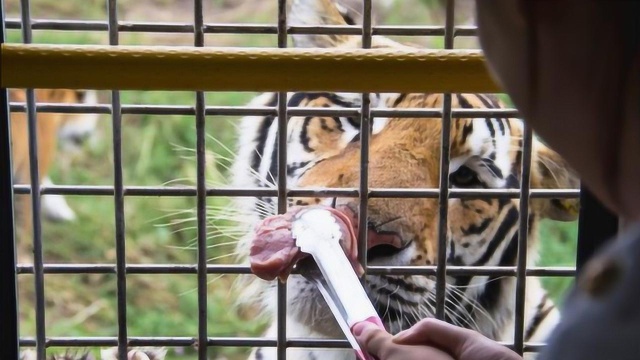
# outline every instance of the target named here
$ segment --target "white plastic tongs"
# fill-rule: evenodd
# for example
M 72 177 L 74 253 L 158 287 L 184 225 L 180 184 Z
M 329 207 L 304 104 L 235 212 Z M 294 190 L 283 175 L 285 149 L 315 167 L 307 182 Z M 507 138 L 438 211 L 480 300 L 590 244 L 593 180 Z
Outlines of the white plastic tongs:
M 305 253 L 311 254 L 318 267 L 306 267 L 301 270 L 301 274 L 316 285 L 324 298 L 349 342 L 360 360 L 373 360 L 372 356 L 362 351 L 351 330 L 356 323 L 367 321 L 375 324 L 384 329 L 381 319 L 375 310 L 342 248 L 339 242 L 342 236 L 340 227 L 330 212 L 323 209 L 310 209 L 299 212 L 292 224 L 292 233 L 298 247 Z

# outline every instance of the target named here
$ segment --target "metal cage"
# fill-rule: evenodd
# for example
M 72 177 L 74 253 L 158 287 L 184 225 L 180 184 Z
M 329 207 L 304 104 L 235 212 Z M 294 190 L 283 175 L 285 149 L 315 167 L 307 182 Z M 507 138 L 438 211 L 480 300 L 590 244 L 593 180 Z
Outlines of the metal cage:
M 127 346 L 198 346 L 198 359 L 207 359 L 207 348 L 218 346 L 277 346 L 279 358 L 285 359 L 287 347 L 348 347 L 347 341 L 288 338 L 286 326 L 280 326 L 276 339 L 239 337 L 223 338 L 208 336 L 207 319 L 207 274 L 250 274 L 248 267 L 207 264 L 206 254 L 206 197 L 225 196 L 277 196 L 279 212 L 286 211 L 286 197 L 305 195 L 359 197 L 360 209 L 366 209 L 368 200 L 377 197 L 426 197 L 439 199 L 439 242 L 438 265 L 412 268 L 372 266 L 365 267 L 370 273 L 416 274 L 435 275 L 437 279 L 437 316 L 442 318 L 444 314 L 446 274 L 477 273 L 517 277 L 515 337 L 510 345 L 518 352 L 539 350 L 541 344 L 523 344 L 524 296 L 527 276 L 575 276 L 575 270 L 563 268 L 526 268 L 526 255 L 528 199 L 536 197 L 577 197 L 578 191 L 531 190 L 528 181 L 530 170 L 532 131 L 527 126 L 524 138 L 522 180 L 520 190 L 449 190 L 449 125 L 452 119 L 469 115 L 492 116 L 487 110 L 451 110 L 451 95 L 446 95 L 443 109 L 421 110 L 399 110 L 371 109 L 367 93 L 362 94 L 361 109 L 324 109 L 325 113 L 359 116 L 361 120 L 361 181 L 358 189 L 287 189 L 285 166 L 279 167 L 277 190 L 253 189 L 223 189 L 207 187 L 205 183 L 205 144 L 204 123 L 206 115 L 273 115 L 279 118 L 279 163 L 286 163 L 286 129 L 288 116 L 299 114 L 316 114 L 318 110 L 287 107 L 285 89 L 279 89 L 277 106 L 268 108 L 206 106 L 203 91 L 195 91 L 195 106 L 153 106 L 122 105 L 118 90 L 111 91 L 111 103 L 92 106 L 36 104 L 33 89 L 27 89 L 27 103 L 9 103 L 7 89 L 1 90 L 3 108 L 0 129 L 0 196 L 2 249 L 0 253 L 0 273 L 3 279 L 0 297 L 0 316 L 5 327 L 0 338 L 0 358 L 17 360 L 19 346 L 35 347 L 39 360 L 44 360 L 47 347 L 119 346 L 120 359 L 126 359 Z M 194 0 L 193 23 L 151 23 L 123 22 L 118 20 L 117 0 L 107 0 L 108 21 L 35 20 L 30 17 L 29 0 L 22 0 L 22 19 L 5 19 L 4 9 L 2 15 L 2 32 L 3 46 L 7 29 L 21 29 L 24 44 L 31 43 L 33 30 L 61 30 L 108 31 L 109 45 L 118 45 L 121 32 L 193 33 L 193 47 L 204 47 L 204 34 L 271 34 L 277 36 L 278 48 L 286 48 L 288 34 L 315 33 L 349 34 L 362 36 L 363 48 L 371 47 L 372 35 L 443 36 L 445 49 L 453 49 L 456 36 L 475 36 L 476 28 L 467 26 L 454 26 L 454 0 L 447 0 L 445 26 L 371 26 L 371 0 L 363 0 L 363 24 L 359 26 L 311 27 L 288 27 L 286 19 L 286 1 L 279 0 L 277 25 L 204 24 L 202 0 Z M 13 194 L 65 194 L 114 197 L 116 264 L 46 264 L 43 260 L 39 196 L 32 196 L 34 266 L 17 264 L 15 256 L 13 201 Z M 89 113 L 110 114 L 113 128 L 113 186 L 41 186 L 38 181 L 37 139 L 35 132 L 36 112 Z M 145 186 L 124 186 L 122 172 L 122 114 L 183 114 L 195 116 L 197 139 L 197 187 L 181 189 Z M 368 150 L 371 118 L 391 114 L 398 116 L 441 116 L 443 124 L 439 189 L 369 189 L 368 184 Z M 521 199 L 519 240 L 518 266 L 511 268 L 463 267 L 447 266 L 445 253 L 448 198 L 479 196 L 517 198 Z M 130 265 L 125 262 L 125 240 L 124 205 L 125 197 L 150 196 L 189 196 L 197 198 L 198 248 L 197 263 L 192 265 Z M 45 331 L 44 274 L 83 274 L 87 273 L 115 274 L 117 278 L 117 337 L 48 337 Z M 126 277 L 131 274 L 192 274 L 197 276 L 199 329 L 197 338 L 133 337 L 128 335 Z M 584 189 L 581 193 L 581 210 L 579 226 L 578 268 L 601 243 L 617 231 L 617 219 L 609 213 Z M 28 117 L 31 176 L 31 186 L 13 186 L 11 173 L 9 111 L 26 112 Z M 17 311 L 17 276 L 33 273 L 35 280 L 36 308 L 36 338 L 20 338 Z M 278 285 L 278 324 L 284 324 L 286 286 Z M 366 211 L 361 211 L 359 221 L 364 225 L 367 220 Z M 366 245 L 359 250 L 366 264 Z M 505 110 L 500 115 L 516 115 L 515 110 Z M 360 226 L 362 237 L 366 237 L 366 226 Z

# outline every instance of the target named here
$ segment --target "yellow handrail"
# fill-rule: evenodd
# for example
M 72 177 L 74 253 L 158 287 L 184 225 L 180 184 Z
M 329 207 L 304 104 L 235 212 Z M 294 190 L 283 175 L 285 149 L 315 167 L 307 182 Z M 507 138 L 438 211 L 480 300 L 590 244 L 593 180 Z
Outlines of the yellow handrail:
M 331 49 L 223 48 L 67 45 L 2 44 L 0 58 L 2 75 L 0 84 L 4 88 L 61 88 L 84 89 L 157 90 L 250 91 L 320 91 L 369 92 L 501 92 L 487 71 L 482 53 L 474 50 Z

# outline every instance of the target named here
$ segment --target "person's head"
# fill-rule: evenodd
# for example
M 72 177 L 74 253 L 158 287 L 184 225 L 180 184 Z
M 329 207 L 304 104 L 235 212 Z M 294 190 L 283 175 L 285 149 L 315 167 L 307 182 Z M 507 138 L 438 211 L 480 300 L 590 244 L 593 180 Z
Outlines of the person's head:
M 492 72 L 532 127 L 577 170 L 585 183 L 604 203 L 624 217 L 640 220 L 640 1 L 565 0 L 561 1 L 509 0 L 477 1 L 477 19 L 481 44 Z

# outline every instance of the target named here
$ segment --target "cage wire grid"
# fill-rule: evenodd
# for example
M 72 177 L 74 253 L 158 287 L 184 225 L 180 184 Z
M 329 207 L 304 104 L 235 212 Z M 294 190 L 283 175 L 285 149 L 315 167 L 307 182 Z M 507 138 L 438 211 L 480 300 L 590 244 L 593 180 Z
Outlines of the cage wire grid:
M 427 275 L 436 277 L 436 316 L 442 319 L 444 315 L 446 276 L 471 274 L 513 276 L 517 278 L 515 324 L 515 335 L 512 343 L 505 344 L 518 352 L 539 351 L 543 344 L 523 343 L 524 315 L 524 296 L 527 276 L 575 276 L 576 269 L 564 267 L 526 267 L 526 243 L 528 235 L 528 199 L 533 198 L 574 198 L 581 195 L 580 190 L 530 189 L 532 130 L 525 126 L 520 189 L 449 189 L 449 135 L 451 122 L 464 117 L 516 117 L 515 109 L 485 110 L 451 109 L 451 94 L 445 94 L 443 107 L 438 109 L 371 109 L 368 93 L 363 93 L 361 109 L 316 109 L 287 107 L 286 92 L 279 92 L 276 107 L 206 106 L 204 92 L 195 92 L 195 106 L 158 106 L 121 104 L 119 91 L 111 91 L 111 103 L 94 105 L 52 104 L 36 103 L 33 89 L 27 89 L 27 103 L 9 103 L 6 89 L 2 90 L 3 107 L 13 112 L 26 112 L 28 117 L 31 178 L 31 185 L 11 185 L 9 156 L 8 111 L 4 111 L 2 131 L 2 163 L 6 164 L 0 188 L 3 208 L 12 209 L 12 194 L 49 194 L 114 197 L 116 264 L 45 264 L 43 260 L 39 196 L 32 196 L 34 265 L 15 264 L 14 242 L 4 242 L 10 251 L 1 251 L 9 275 L 34 274 L 36 305 L 36 336 L 19 338 L 19 347 L 35 347 L 38 360 L 44 359 L 48 347 L 93 347 L 118 346 L 120 359 L 126 359 L 127 346 L 198 346 L 198 359 L 206 359 L 208 346 L 251 346 L 276 347 L 279 359 L 286 359 L 286 349 L 292 347 L 350 347 L 346 341 L 337 339 L 288 338 L 286 326 L 286 285 L 278 284 L 278 332 L 276 338 L 248 337 L 208 337 L 207 318 L 207 274 L 251 274 L 248 266 L 206 264 L 206 197 L 221 196 L 272 196 L 278 198 L 278 213 L 286 212 L 286 198 L 296 196 L 343 197 L 360 198 L 360 240 L 367 237 L 367 205 L 370 198 L 430 198 L 439 200 L 438 247 L 438 262 L 436 266 L 366 266 L 366 241 L 360 241 L 360 259 L 368 274 Z M 361 149 L 360 182 L 358 189 L 298 189 L 286 187 L 286 166 L 278 166 L 278 189 L 211 188 L 205 184 L 205 117 L 222 115 L 269 115 L 278 117 L 278 163 L 286 164 L 286 130 L 288 118 L 292 116 L 352 116 L 360 118 Z M 363 48 L 369 48 L 374 35 L 443 36 L 446 49 L 453 49 L 456 36 L 476 36 L 476 27 L 454 26 L 455 0 L 447 0 L 445 26 L 371 26 L 371 0 L 363 0 L 363 24 L 359 26 L 288 26 L 286 19 L 286 0 L 279 0 L 277 25 L 204 24 L 202 0 L 194 0 L 194 23 L 155 23 L 118 21 L 117 0 L 107 0 L 108 21 L 79 21 L 30 19 L 30 0 L 21 0 L 21 19 L 2 19 L 3 43 L 6 29 L 21 29 L 24 44 L 30 44 L 33 30 L 65 30 L 108 31 L 109 45 L 118 45 L 120 32 L 193 33 L 193 46 L 204 47 L 204 34 L 276 34 L 278 48 L 286 48 L 288 34 L 346 34 L 362 36 Z M 113 128 L 114 186 L 40 185 L 38 181 L 36 118 L 37 112 L 110 114 Z M 197 185 L 193 187 L 124 186 L 122 175 L 122 118 L 123 114 L 168 115 L 191 115 L 195 117 L 196 133 Z M 434 189 L 384 189 L 368 188 L 368 162 L 371 119 L 388 116 L 399 117 L 440 117 L 443 123 L 439 187 Z M 521 206 L 519 220 L 519 250 L 516 267 L 452 266 L 446 264 L 446 229 L 449 198 L 519 198 Z M 124 198 L 136 196 L 188 196 L 197 198 L 197 265 L 156 264 L 148 265 L 127 264 L 125 258 Z M 117 337 L 47 337 L 45 331 L 44 274 L 115 274 L 117 278 Z M 128 274 L 193 274 L 197 276 L 198 290 L 198 337 L 132 337 L 127 334 L 126 282 Z M 3 290 L 3 307 L 15 309 L 16 293 L 16 279 L 6 281 L 8 292 Z M 3 220 L 3 238 L 13 238 L 13 218 L 9 216 Z M 9 329 L 18 338 L 17 314 Z M 592 238 L 587 245 L 583 240 L 582 249 L 598 242 Z M 581 209 L 580 233 L 583 238 L 583 213 Z

